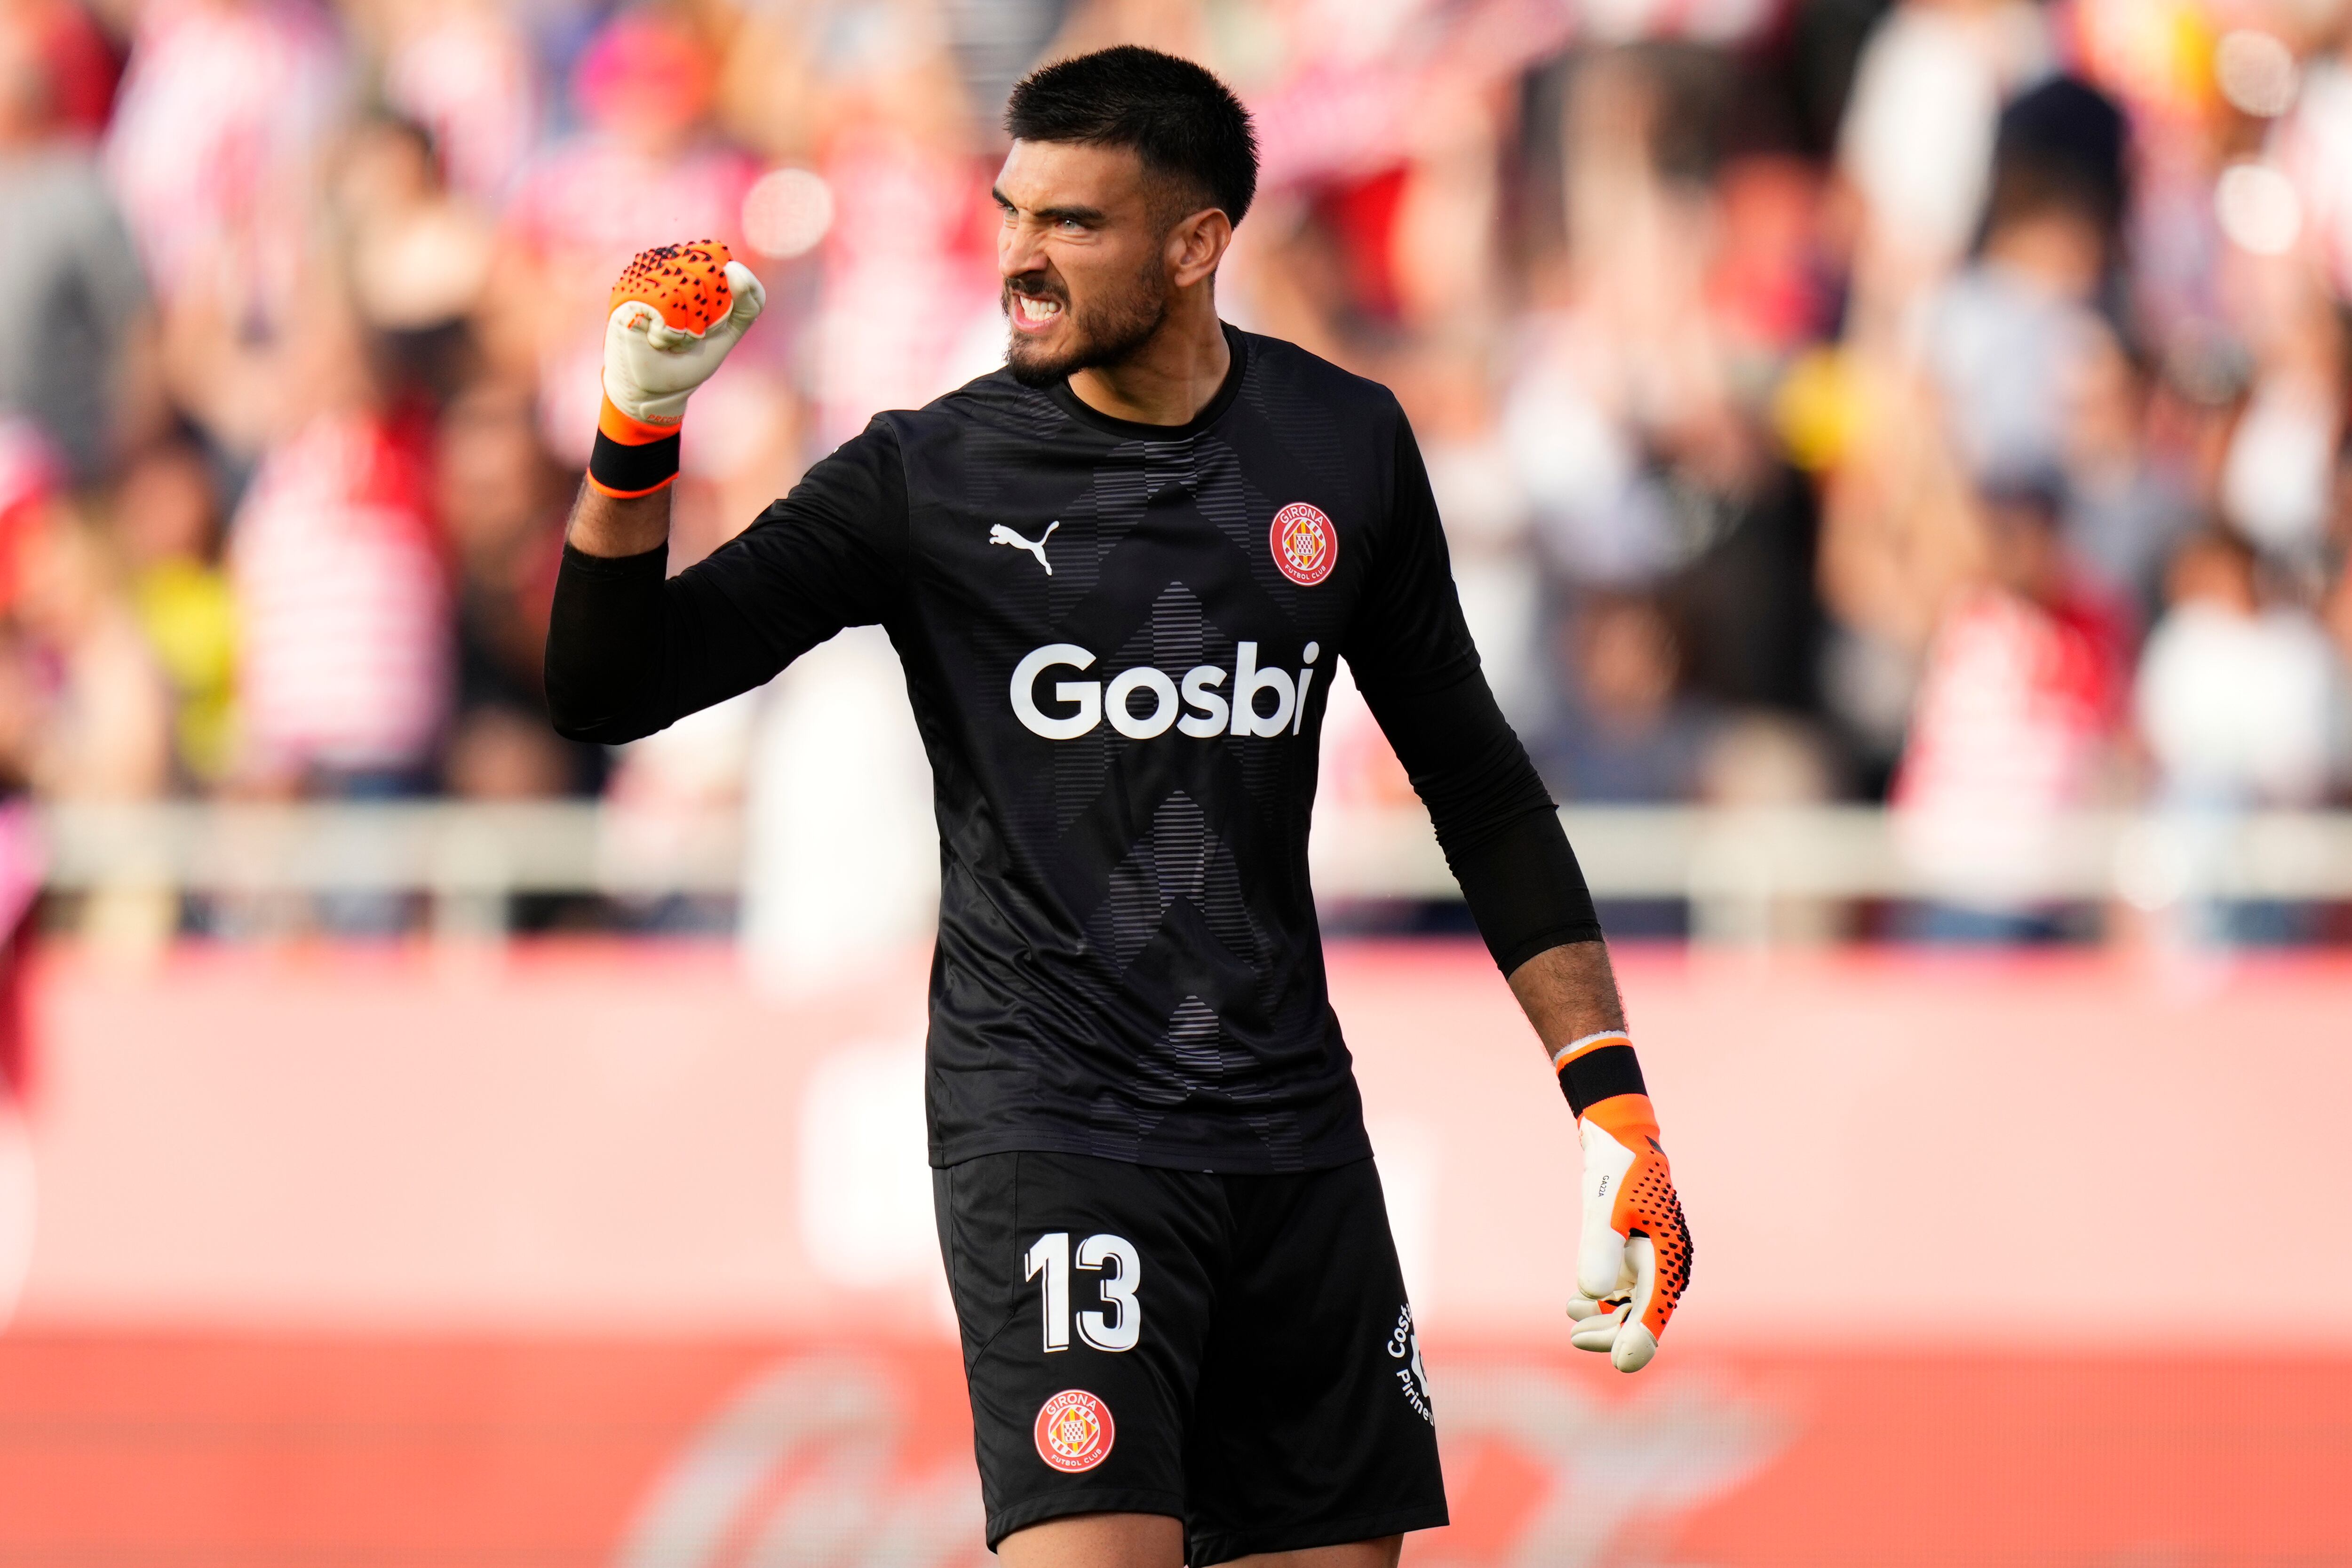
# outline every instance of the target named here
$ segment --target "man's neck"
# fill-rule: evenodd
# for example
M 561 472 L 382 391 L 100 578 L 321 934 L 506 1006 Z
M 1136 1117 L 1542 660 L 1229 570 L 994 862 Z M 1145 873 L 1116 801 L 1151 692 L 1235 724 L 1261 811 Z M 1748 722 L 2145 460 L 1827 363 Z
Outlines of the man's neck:
M 1073 373 L 1069 378 L 1071 392 L 1090 408 L 1111 417 L 1140 424 L 1177 426 L 1190 423 L 1217 395 L 1231 368 L 1231 352 L 1211 298 L 1203 289 L 1197 297 L 1175 302 L 1160 330 L 1142 347 L 1115 366 L 1097 366 Z

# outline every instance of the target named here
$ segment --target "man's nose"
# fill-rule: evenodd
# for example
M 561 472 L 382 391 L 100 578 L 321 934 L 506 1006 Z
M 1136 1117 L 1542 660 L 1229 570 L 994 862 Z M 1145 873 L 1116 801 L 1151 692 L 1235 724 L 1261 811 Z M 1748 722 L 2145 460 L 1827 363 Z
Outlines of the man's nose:
M 1005 279 L 1042 272 L 1045 264 L 1040 237 L 1034 230 L 1025 224 L 1014 223 L 1004 226 L 1000 234 L 998 249 L 1000 273 Z

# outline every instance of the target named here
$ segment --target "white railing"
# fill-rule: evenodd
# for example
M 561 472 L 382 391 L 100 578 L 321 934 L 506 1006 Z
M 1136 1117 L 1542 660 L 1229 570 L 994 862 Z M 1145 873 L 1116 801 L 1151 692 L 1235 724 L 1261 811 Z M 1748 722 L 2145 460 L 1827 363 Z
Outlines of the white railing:
M 1948 857 L 1923 858 L 1889 812 L 1870 806 L 1832 805 L 1789 809 L 1718 810 L 1677 806 L 1570 806 L 1559 814 L 1596 898 L 1689 900 L 1694 934 L 1709 941 L 1748 941 L 1824 933 L 1824 907 L 1856 900 L 1934 900 L 1982 892 L 1984 879 L 1954 876 Z M 2039 833 L 2032 864 L 2001 878 L 2023 899 L 2097 902 L 2114 900 L 2157 910 L 2189 896 L 2293 901 L 2352 900 L 2352 813 L 2253 813 L 2230 816 L 2094 812 L 2072 816 Z M 1314 884 L 1320 898 L 1459 897 L 1423 815 L 1415 808 L 1379 813 L 1318 814 Z
M 621 897 L 735 893 L 742 882 L 743 837 L 735 813 L 653 814 L 588 803 L 325 805 L 176 804 L 49 806 L 41 815 L 50 888 L 68 892 L 140 886 L 223 895 L 413 892 L 430 896 L 436 930 L 494 933 L 510 894 L 579 892 Z M 1570 807 L 1560 814 L 1596 897 L 1691 900 L 1695 932 L 1721 941 L 1769 937 L 1787 925 L 1786 911 L 1858 899 L 1931 899 L 1952 890 L 1910 855 L 1887 813 L 1865 806 L 1719 812 L 1685 807 Z M 2352 900 L 2352 814 L 2263 813 L 2217 821 L 2115 813 L 2075 816 L 2046 835 L 2032 879 L 2035 897 L 2160 906 L 2185 894 L 2286 900 Z M 1326 900 L 1458 898 L 1458 892 L 1420 809 L 1352 810 L 1319 808 L 1311 856 L 1318 895 Z
M 230 898 L 293 894 L 420 893 L 430 897 L 434 930 L 446 935 L 496 934 L 505 928 L 509 897 L 526 893 L 593 893 L 622 898 L 733 893 L 741 880 L 742 835 L 737 813 L 628 813 L 593 803 L 211 804 L 177 802 L 135 805 L 61 805 L 41 812 L 47 887 L 64 892 L 160 887 Z

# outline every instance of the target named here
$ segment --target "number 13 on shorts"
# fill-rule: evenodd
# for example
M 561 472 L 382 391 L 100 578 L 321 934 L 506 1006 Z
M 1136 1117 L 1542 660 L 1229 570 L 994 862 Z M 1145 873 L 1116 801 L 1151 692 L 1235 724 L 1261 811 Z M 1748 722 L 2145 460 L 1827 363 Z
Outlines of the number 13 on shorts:
M 1078 1244 L 1074 1258 L 1068 1231 L 1043 1234 L 1024 1256 L 1024 1279 L 1040 1279 L 1044 1350 L 1049 1353 L 1069 1349 L 1072 1323 L 1070 1294 L 1072 1267 L 1099 1274 L 1099 1295 L 1108 1311 L 1082 1310 L 1076 1315 L 1076 1332 L 1086 1344 L 1101 1351 L 1117 1352 L 1133 1350 L 1139 1342 L 1141 1320 L 1138 1293 L 1142 1271 L 1139 1255 L 1132 1243 L 1121 1237 L 1107 1234 L 1091 1235 Z

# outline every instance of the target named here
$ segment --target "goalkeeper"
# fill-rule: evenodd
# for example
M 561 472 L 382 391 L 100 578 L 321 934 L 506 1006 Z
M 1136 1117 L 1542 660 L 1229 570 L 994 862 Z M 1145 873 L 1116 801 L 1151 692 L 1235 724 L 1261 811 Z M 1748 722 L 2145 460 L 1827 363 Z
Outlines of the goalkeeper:
M 1576 1120 L 1584 1159 L 1571 1340 L 1633 1373 L 1654 1357 L 1687 1279 L 1691 1247 L 1591 900 L 1553 807 L 1490 694 L 1463 619 L 1423 460 L 1393 396 L 1296 348 L 1220 322 L 1213 279 L 1255 188 L 1255 140 L 1240 103 L 1203 69 L 1125 47 L 1047 66 L 1015 89 L 996 191 L 1008 364 L 919 411 L 882 414 L 735 540 L 675 579 L 666 576 L 668 494 L 687 399 L 760 312 L 758 282 L 714 245 L 649 252 L 615 290 L 604 369 L 606 403 L 588 483 L 572 517 L 548 647 L 548 688 L 560 729 L 582 741 L 625 742 L 758 684 L 846 625 L 880 623 L 899 652 L 935 779 L 943 875 L 926 1086 L 936 1211 L 965 1354 L 990 1543 L 1015 1568 L 1277 1562 L 1315 1568 L 1385 1568 L 1405 1532 L 1446 1521 L 1431 1402 L 1346 1047 L 1328 1001 L 1306 853 L 1319 732 L 1335 663 L 1343 657 L 1423 797 L 1489 949 L 1548 1051 Z

